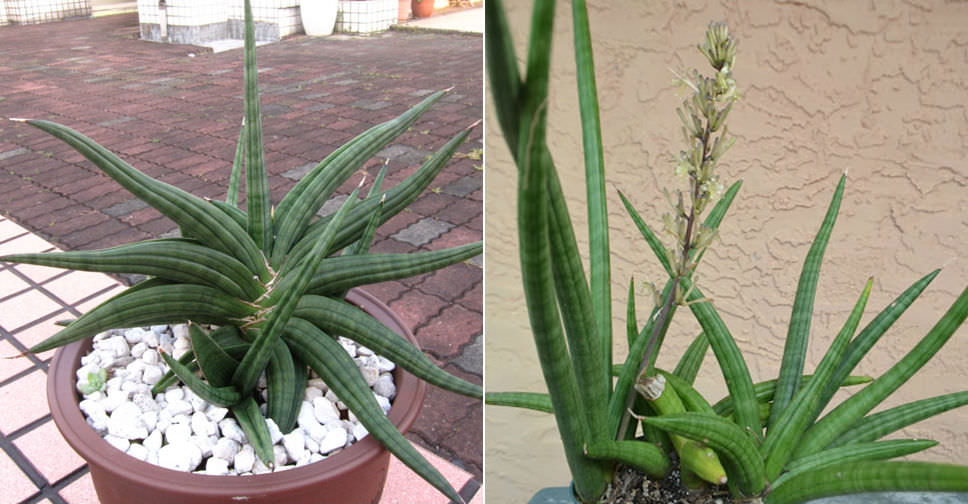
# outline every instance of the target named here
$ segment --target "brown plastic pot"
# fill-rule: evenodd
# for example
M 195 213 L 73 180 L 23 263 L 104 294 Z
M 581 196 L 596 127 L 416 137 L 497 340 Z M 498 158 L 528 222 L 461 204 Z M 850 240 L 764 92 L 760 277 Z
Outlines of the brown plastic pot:
M 48 372 L 48 400 L 53 419 L 66 440 L 88 464 L 100 504 L 217 504 L 235 503 L 258 504 L 375 504 L 380 500 L 388 469 L 390 453 L 371 435 L 339 453 L 319 462 L 277 473 L 246 476 L 212 476 L 174 471 L 150 464 L 124 454 L 103 440 L 86 422 L 78 406 L 79 398 L 75 388 L 75 374 L 82 356 L 89 352 L 93 342 L 88 338 L 57 350 Z M 417 418 L 426 390 L 426 384 L 398 367 L 393 373 L 398 391 L 388 418 L 405 433 Z M 346 298 L 416 345 L 416 340 L 400 319 L 384 304 L 367 293 L 353 289 Z

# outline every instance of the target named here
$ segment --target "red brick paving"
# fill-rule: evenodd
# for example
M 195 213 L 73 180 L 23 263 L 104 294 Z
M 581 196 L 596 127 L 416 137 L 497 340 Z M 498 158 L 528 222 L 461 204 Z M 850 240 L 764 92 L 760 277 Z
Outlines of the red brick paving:
M 0 29 L 0 118 L 23 117 L 53 120 L 71 126 L 118 153 L 133 166 L 200 196 L 224 197 L 242 110 L 241 50 L 213 54 L 197 47 L 159 44 L 137 40 L 137 15 L 120 16 Z M 449 138 L 482 117 L 482 38 L 475 36 L 390 31 L 380 36 L 339 40 L 298 36 L 259 48 L 267 162 L 274 202 L 295 183 L 280 174 L 319 160 L 343 142 L 372 125 L 396 116 L 431 92 L 454 85 L 455 89 L 392 145 L 411 153 L 390 161 L 386 185 L 400 181 L 421 163 L 420 155 L 442 146 Z M 70 148 L 25 124 L 0 120 L 0 213 L 67 250 L 105 247 L 174 232 L 174 224 L 151 209 L 104 212 L 133 198 Z M 438 274 L 376 285 L 372 290 L 403 315 L 420 339 L 424 333 L 429 352 L 447 369 L 480 384 L 480 366 L 473 374 L 449 362 L 481 334 L 481 268 L 462 264 Z M 374 252 L 403 252 L 438 249 L 482 239 L 480 189 L 462 197 L 428 192 L 377 234 Z M 481 478 L 481 403 L 430 388 L 427 404 L 446 410 L 423 415 L 409 436 Z M 443 187 L 471 176 L 480 188 L 481 162 L 467 157 L 483 147 L 479 126 L 432 187 Z M 428 216 L 458 226 L 418 248 L 389 236 Z M 366 164 L 372 180 L 381 163 Z M 466 328 L 445 335 L 440 328 Z

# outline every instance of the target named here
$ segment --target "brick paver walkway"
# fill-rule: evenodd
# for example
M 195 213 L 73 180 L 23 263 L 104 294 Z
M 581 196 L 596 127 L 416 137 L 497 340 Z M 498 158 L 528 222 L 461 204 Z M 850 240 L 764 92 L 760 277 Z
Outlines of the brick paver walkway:
M 41 25 L 0 27 L 0 118 L 21 117 L 49 119 L 69 125 L 109 148 L 140 170 L 202 197 L 224 198 L 242 110 L 241 50 L 213 54 L 197 47 L 156 44 L 137 40 L 137 16 L 125 15 Z M 293 38 L 258 49 L 267 163 L 275 202 L 312 166 L 332 150 L 370 126 L 398 115 L 430 92 L 454 85 L 455 89 L 365 168 L 374 175 L 385 157 L 390 159 L 388 183 L 396 183 L 414 171 L 430 152 L 482 116 L 482 40 L 480 36 L 403 32 L 390 32 L 376 37 Z M 0 120 L 0 213 L 65 249 L 96 249 L 175 232 L 174 224 L 137 200 L 62 143 L 24 124 Z M 480 258 L 413 279 L 370 286 L 368 290 L 384 300 L 413 328 L 424 349 L 448 371 L 480 384 L 482 368 L 482 278 Z M 482 131 L 478 127 L 428 192 L 379 230 L 373 251 L 396 252 L 436 249 L 480 240 L 482 236 Z M 482 409 L 479 403 L 431 388 L 424 413 L 408 436 L 481 478 Z

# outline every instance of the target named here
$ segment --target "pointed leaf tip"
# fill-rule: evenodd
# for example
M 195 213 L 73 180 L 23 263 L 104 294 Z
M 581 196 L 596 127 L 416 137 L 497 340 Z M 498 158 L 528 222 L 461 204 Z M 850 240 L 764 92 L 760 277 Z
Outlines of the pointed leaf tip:
M 10 118 L 7 120 L 14 122 L 28 122 L 29 120 L 30 119 L 20 118 Z

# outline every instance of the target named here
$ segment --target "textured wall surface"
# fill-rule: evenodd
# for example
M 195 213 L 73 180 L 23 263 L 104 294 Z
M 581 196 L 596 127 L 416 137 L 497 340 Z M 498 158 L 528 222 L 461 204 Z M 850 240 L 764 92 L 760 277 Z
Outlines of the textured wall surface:
M 675 109 L 683 97 L 670 72 L 709 68 L 695 47 L 710 20 L 725 20 L 740 41 L 735 76 L 744 96 L 731 112 L 730 129 L 739 138 L 719 169 L 725 183 L 743 179 L 743 188 L 698 274 L 700 283 L 713 299 L 749 362 L 755 381 L 776 377 L 800 267 L 841 173 L 849 169 L 846 193 L 821 274 L 807 365 L 811 371 L 845 319 L 869 275 L 876 281 L 863 325 L 919 277 L 943 265 L 944 271 L 862 362 L 858 371 L 877 376 L 900 358 L 926 333 L 968 283 L 968 33 L 968 2 L 915 0 L 838 2 L 692 1 L 591 2 L 590 13 L 603 122 L 613 256 L 613 291 L 616 341 L 623 340 L 624 300 L 629 278 L 662 284 L 664 276 L 621 206 L 614 189 L 622 189 L 651 225 L 658 228 L 667 206 L 660 190 L 680 183 L 673 175 L 673 154 L 682 149 Z M 517 262 L 514 195 L 516 175 L 492 109 L 488 114 L 486 208 L 486 373 L 488 390 L 544 390 L 527 322 Z M 489 502 L 525 502 L 540 487 L 568 484 L 569 478 L 551 416 L 488 406 L 486 413 L 486 477 Z M 549 139 L 578 230 L 584 227 L 584 193 L 568 2 L 560 2 L 555 32 Z M 968 389 L 968 327 L 963 327 L 936 358 L 884 405 Z M 968 447 L 968 410 L 953 411 L 904 431 L 905 436 L 938 439 L 942 444 L 917 458 L 965 463 L 964 452 Z M 673 366 L 699 326 L 681 311 L 660 357 L 660 365 Z M 524 54 L 530 5 L 526 2 L 506 2 L 519 54 Z M 713 358 L 708 355 L 697 387 L 716 401 L 726 391 Z M 639 289 L 639 317 L 643 319 L 650 300 Z

